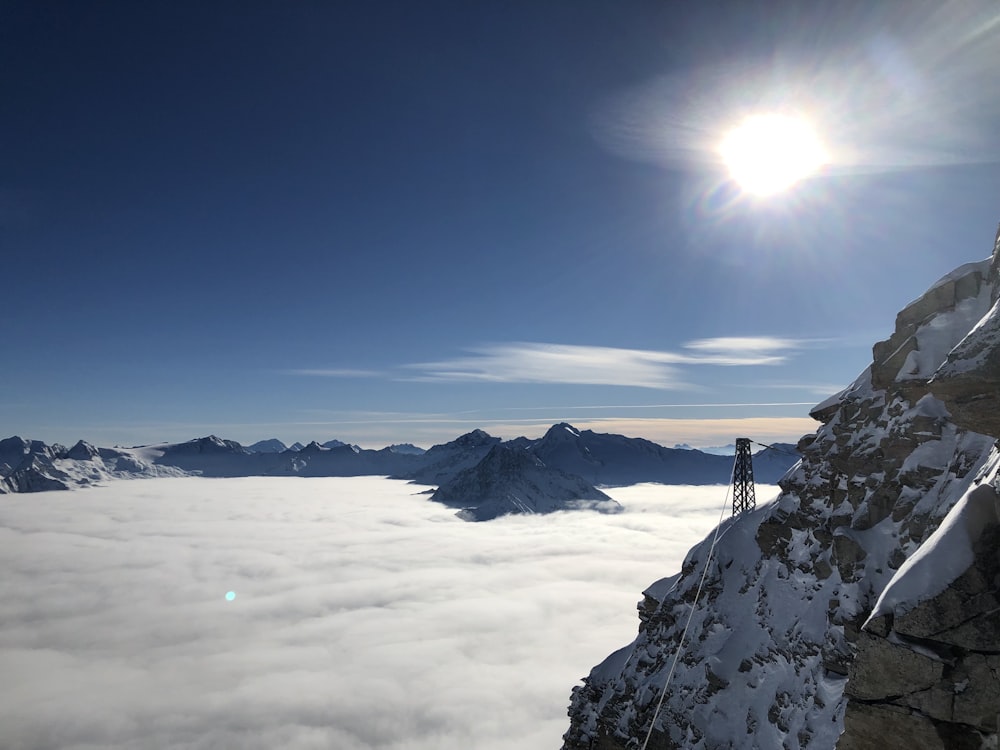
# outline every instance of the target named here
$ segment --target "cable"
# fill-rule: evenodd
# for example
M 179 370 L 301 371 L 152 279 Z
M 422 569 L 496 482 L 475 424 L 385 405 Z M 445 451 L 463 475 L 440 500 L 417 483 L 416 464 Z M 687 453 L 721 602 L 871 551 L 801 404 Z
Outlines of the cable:
M 719 537 L 723 521 L 729 500 L 729 490 L 732 486 L 736 468 L 734 460 L 730 481 L 720 515 L 719 523 L 716 528 L 694 601 L 691 606 L 670 671 L 664 684 L 645 738 L 640 750 L 646 750 L 653 728 L 660 713 L 664 699 L 678 663 L 684 652 L 685 640 L 701 595 Z
M 761 443 L 757 441 L 751 439 L 751 442 L 766 449 L 769 449 L 779 453 L 797 458 L 801 458 L 801 456 L 797 453 L 786 450 L 779 448 L 774 445 L 770 445 Z

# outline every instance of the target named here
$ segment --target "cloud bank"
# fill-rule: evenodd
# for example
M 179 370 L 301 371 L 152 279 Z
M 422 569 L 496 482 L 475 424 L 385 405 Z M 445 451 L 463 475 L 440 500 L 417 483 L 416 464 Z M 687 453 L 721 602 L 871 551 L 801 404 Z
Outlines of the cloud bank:
M 627 509 L 617 517 L 581 512 L 465 524 L 403 482 L 368 477 L 347 479 L 145 480 L 74 492 L 16 496 L 0 505 L 0 562 L 5 572 L 0 608 L 0 746 L 12 748 L 310 748 L 421 750 L 542 750 L 559 746 L 570 688 L 599 660 L 635 636 L 634 606 L 643 587 L 678 570 L 684 553 L 716 523 L 726 489 L 643 486 L 610 491 Z

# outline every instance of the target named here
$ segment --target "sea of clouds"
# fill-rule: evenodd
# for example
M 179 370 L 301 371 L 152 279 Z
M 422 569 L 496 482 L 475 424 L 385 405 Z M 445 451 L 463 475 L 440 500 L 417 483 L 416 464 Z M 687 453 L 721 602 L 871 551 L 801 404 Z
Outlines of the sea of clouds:
M 166 748 L 476 750 L 552 750 L 561 744 L 570 690 L 599 661 L 634 638 L 638 624 L 634 606 L 647 585 L 678 570 L 686 550 L 715 527 L 727 488 L 646 485 L 608 490 L 626 509 L 616 516 L 584 511 L 466 523 L 417 492 L 425 488 L 379 477 L 311 479 L 257 478 L 214 480 L 196 478 L 122 481 L 91 490 L 0 496 L 0 748 L 23 749 Z

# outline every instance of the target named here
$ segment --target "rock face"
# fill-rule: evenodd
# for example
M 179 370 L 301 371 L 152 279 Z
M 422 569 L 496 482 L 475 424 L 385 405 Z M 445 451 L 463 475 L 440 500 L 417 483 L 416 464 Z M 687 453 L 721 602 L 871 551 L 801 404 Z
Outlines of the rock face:
M 995 660 L 1000 658 L 1000 633 L 992 630 L 998 569 L 994 560 L 968 557 L 939 601 L 916 606 L 905 600 L 865 625 L 888 583 L 966 496 L 982 497 L 995 471 L 994 440 L 975 419 L 953 422 L 946 404 L 928 392 L 928 382 L 956 346 L 989 314 L 999 292 L 995 260 L 970 264 L 945 277 L 901 313 L 891 339 L 874 346 L 872 365 L 850 386 L 812 411 L 823 426 L 798 444 L 803 460 L 780 481 L 782 492 L 775 501 L 727 522 L 689 553 L 679 574 L 651 585 L 640 604 L 638 637 L 596 667 L 572 694 L 565 750 L 622 750 L 636 748 L 788 748 L 976 748 L 996 730 Z M 978 555 L 997 550 L 1000 539 L 987 530 L 976 539 Z M 896 590 L 925 590 L 919 576 Z M 979 377 L 985 382 L 994 375 L 984 366 Z
M 909 748 L 974 749 L 997 746 L 1000 717 L 1000 498 L 997 491 L 1000 456 L 995 449 L 979 477 L 930 538 L 891 579 L 860 634 L 846 692 L 849 697 L 844 733 L 837 747 L 843 750 L 860 750 L 877 744 L 888 750 Z M 1000 438 L 1000 419 L 996 411 L 1000 378 L 1000 327 L 998 322 L 996 264 L 982 274 L 989 283 L 991 308 L 954 347 L 926 384 L 959 425 Z
M 892 580 L 860 634 L 846 692 L 850 698 L 845 717 L 845 731 L 837 748 L 852 750 L 871 747 L 877 738 L 883 748 L 976 748 L 996 746 L 1000 698 L 1000 527 L 997 512 L 996 472 L 998 460 L 995 454 L 984 479 L 962 499 L 936 533 Z
M 1000 435 L 1000 307 L 995 303 L 987 316 L 949 355 L 944 365 L 936 371 L 929 385 L 931 392 L 946 403 L 954 421 L 964 427 L 995 436 Z

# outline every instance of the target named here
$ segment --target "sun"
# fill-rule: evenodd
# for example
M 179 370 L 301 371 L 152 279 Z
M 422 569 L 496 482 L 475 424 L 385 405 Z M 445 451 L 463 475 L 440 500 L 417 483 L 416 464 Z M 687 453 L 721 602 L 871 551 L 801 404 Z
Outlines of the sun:
M 761 114 L 748 117 L 725 136 L 719 148 L 719 152 L 733 179 L 745 192 L 761 197 L 770 196 L 784 191 L 818 170 L 828 161 L 828 156 L 815 130 L 802 118 L 780 114 Z

